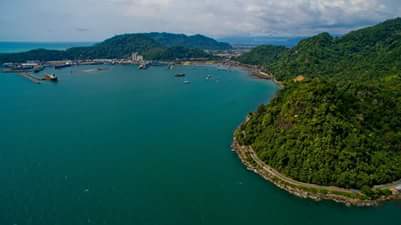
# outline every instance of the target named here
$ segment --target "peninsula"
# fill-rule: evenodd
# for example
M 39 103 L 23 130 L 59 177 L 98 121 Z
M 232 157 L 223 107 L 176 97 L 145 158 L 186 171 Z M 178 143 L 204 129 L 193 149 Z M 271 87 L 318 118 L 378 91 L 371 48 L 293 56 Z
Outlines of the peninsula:
M 397 183 L 401 178 L 401 61 L 401 19 L 397 18 L 369 28 L 354 31 L 337 39 L 326 33 L 303 40 L 292 49 L 272 47 L 259 47 L 237 59 L 242 63 L 251 63 L 262 67 L 285 85 L 269 105 L 260 105 L 257 112 L 249 114 L 247 119 L 236 131 L 233 145 L 241 159 L 248 167 L 280 187 L 299 196 L 317 199 L 330 199 L 350 205 L 367 206 L 375 205 L 383 201 L 401 198 L 401 182 Z

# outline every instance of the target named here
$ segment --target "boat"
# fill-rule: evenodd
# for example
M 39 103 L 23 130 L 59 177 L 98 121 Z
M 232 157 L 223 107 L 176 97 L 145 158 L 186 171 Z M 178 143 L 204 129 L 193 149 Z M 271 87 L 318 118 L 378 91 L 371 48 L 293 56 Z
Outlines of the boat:
M 43 79 L 43 80 L 54 81 L 54 82 L 58 81 L 58 77 L 54 74 L 45 74 L 44 78 Z
M 140 64 L 138 67 L 138 69 L 142 70 L 146 70 L 148 68 L 148 64 L 143 63 L 145 64 Z
M 71 67 L 73 65 L 69 64 L 57 64 L 59 65 L 55 65 L 54 68 L 56 69 L 60 69 L 68 67 Z
M 184 73 L 178 73 L 174 76 L 177 77 L 184 77 L 187 75 Z
M 175 68 L 174 65 L 169 65 L 168 68 L 169 70 L 173 70 Z
M 184 84 L 191 84 L 191 81 L 186 80 L 185 79 Z
M 207 75 L 206 78 L 206 80 L 208 80 L 212 79 L 212 76 L 211 75 Z
M 100 71 L 107 71 L 108 69 L 109 68 L 105 68 L 99 67 L 95 70 Z

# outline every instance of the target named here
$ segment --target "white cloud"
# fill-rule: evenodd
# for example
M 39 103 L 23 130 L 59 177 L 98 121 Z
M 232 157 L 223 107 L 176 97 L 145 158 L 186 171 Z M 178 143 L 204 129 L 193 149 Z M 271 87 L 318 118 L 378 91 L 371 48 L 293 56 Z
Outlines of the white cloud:
M 4 26 L 13 32 L 6 34 L 0 34 L 0 39 L 9 36 L 26 36 L 28 40 L 31 35 L 37 35 L 38 39 L 48 37 L 55 39 L 102 39 L 116 33 L 158 31 L 190 33 L 201 33 L 216 36 L 255 34 L 280 36 L 285 35 L 309 35 L 324 31 L 335 33 L 342 33 L 358 27 L 376 23 L 386 19 L 401 16 L 401 0 L 396 0 L 68 0 L 5 0 L 0 2 L 0 7 L 4 9 L 11 8 L 0 14 L 0 21 L 7 21 Z M 59 26 L 58 33 L 43 32 L 41 37 L 40 29 L 47 31 Z M 87 28 L 90 32 L 78 32 L 77 27 Z M 35 29 L 30 28 L 29 24 L 34 25 Z M 34 29 L 36 34 L 31 34 Z M 26 21 L 28 25 L 21 22 Z
M 333 32 L 344 32 L 352 28 L 377 22 L 392 17 L 401 16 L 401 2 L 394 0 L 390 1 L 376 0 L 245 0 L 229 0 L 223 1 L 205 0 L 124 0 L 128 5 L 124 9 L 124 15 L 130 18 L 134 18 L 144 24 L 150 24 L 158 30 L 164 28 L 189 33 L 200 32 L 219 36 L 239 33 L 285 35 L 316 33 L 326 29 Z

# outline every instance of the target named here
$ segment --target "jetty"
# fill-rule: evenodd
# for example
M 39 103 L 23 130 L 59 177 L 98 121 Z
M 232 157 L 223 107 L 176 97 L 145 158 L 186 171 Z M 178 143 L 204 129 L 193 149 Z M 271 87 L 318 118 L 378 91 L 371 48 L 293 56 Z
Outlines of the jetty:
M 42 79 L 29 73 L 21 72 L 23 73 L 19 73 L 17 74 L 27 79 L 32 81 L 32 82 L 36 84 L 40 84 Z

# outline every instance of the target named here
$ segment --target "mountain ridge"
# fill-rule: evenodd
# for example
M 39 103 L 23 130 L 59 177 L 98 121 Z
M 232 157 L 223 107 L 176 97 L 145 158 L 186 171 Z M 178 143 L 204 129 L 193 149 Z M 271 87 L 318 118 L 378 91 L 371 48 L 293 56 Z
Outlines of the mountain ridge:
M 25 52 L 17 53 L 10 53 L 0 54 L 0 62 L 23 62 L 29 60 L 38 60 L 43 61 L 69 59 L 71 60 L 80 59 L 109 58 L 128 58 L 132 52 L 137 52 L 144 55 L 145 59 L 151 60 L 155 59 L 162 60 L 173 60 L 184 57 L 193 58 L 211 57 L 205 50 L 219 50 L 232 49 L 229 44 L 220 42 L 202 35 L 198 35 L 188 36 L 183 34 L 161 33 L 133 33 L 127 34 L 116 35 L 92 46 L 86 47 L 75 47 L 64 50 L 55 50 L 37 49 Z

